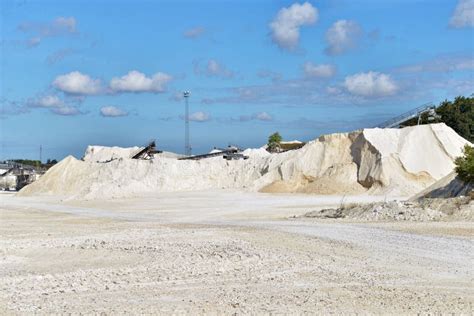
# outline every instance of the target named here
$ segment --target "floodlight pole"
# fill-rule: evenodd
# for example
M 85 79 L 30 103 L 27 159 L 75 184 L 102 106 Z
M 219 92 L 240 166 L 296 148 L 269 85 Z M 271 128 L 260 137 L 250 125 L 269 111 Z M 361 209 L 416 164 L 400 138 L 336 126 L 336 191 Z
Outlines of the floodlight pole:
M 191 154 L 190 140 L 189 129 L 189 106 L 188 99 L 190 95 L 190 91 L 183 91 L 183 96 L 185 100 L 185 152 L 184 152 L 186 156 L 190 156 Z

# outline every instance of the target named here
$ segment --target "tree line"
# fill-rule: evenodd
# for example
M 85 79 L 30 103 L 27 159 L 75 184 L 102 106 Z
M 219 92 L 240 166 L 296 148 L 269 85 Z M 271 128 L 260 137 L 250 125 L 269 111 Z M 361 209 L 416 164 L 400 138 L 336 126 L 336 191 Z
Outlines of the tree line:
M 438 123 L 444 123 L 453 129 L 461 136 L 471 142 L 474 142 L 474 94 L 469 97 L 459 96 L 452 101 L 445 100 L 438 105 L 435 111 L 438 116 L 430 120 L 428 113 L 423 114 L 420 120 L 421 124 Z M 418 124 L 418 118 L 414 118 L 404 123 L 403 126 L 412 126 Z

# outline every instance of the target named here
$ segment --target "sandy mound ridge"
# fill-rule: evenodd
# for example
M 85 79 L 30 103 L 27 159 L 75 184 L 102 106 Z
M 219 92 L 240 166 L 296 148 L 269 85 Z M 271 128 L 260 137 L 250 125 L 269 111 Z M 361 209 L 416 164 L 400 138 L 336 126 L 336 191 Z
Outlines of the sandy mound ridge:
M 107 163 L 97 163 L 97 156 L 81 161 L 69 156 L 49 170 L 41 179 L 23 189 L 18 195 L 52 194 L 85 199 L 128 197 L 171 191 L 200 190 L 222 188 L 234 188 L 268 192 L 301 192 L 323 194 L 358 194 L 362 193 L 407 196 L 415 194 L 452 172 L 454 158 L 461 155 L 463 145 L 469 143 L 444 124 L 434 124 L 397 129 L 366 129 L 354 132 L 326 135 L 308 143 L 301 149 L 279 154 L 269 154 L 263 149 L 250 149 L 243 152 L 251 158 L 247 160 L 227 161 L 219 157 L 195 161 L 180 161 L 170 157 L 157 155 L 152 161 L 133 160 L 123 156 Z M 99 158 L 108 160 L 109 150 Z

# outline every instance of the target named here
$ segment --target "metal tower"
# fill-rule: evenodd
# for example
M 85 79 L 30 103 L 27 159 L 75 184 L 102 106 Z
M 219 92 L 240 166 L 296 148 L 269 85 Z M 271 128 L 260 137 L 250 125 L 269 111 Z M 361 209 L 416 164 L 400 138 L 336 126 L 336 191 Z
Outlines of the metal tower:
M 190 92 L 188 91 L 183 91 L 183 96 L 185 100 L 185 152 L 184 152 L 186 156 L 190 156 L 191 154 L 190 140 L 189 129 L 189 108 L 188 99 L 190 96 Z

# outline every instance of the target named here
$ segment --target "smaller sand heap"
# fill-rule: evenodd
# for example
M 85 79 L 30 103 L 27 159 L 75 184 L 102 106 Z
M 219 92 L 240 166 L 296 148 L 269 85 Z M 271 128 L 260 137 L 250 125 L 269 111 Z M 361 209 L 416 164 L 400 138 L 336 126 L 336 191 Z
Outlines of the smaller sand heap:
M 449 198 L 467 196 L 474 198 L 474 183 L 466 183 L 458 178 L 456 172 L 453 172 L 444 177 L 430 186 L 424 190 L 418 193 L 414 196 L 409 199 L 415 201 L 424 198 Z

